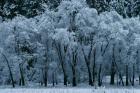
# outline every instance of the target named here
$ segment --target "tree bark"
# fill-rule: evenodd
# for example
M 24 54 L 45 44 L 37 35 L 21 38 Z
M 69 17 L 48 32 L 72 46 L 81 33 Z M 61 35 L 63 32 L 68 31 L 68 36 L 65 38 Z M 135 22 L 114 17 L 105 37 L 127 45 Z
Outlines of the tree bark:
M 55 86 L 55 73 L 52 74 L 52 77 L 53 81 L 52 79 L 53 87 Z
M 139 76 L 139 86 L 140 84 L 140 74 Z
M 115 46 L 114 44 L 113 49 L 112 59 L 111 68 L 111 73 L 110 84 L 113 85 L 115 84 L 115 53 L 114 55 L 115 51 Z
M 135 82 L 135 65 L 133 63 L 133 73 L 132 82 L 132 86 L 134 86 Z
M 46 67 L 44 68 L 42 68 L 42 77 L 43 75 L 42 86 L 43 84 L 46 88 L 47 86 L 47 72 L 48 74 L 47 69 Z
M 84 56 L 87 68 L 88 72 L 89 80 L 89 85 L 93 86 L 92 77 L 92 73 L 90 67 L 90 59 L 91 57 L 92 45 L 91 46 L 90 51 L 88 55 L 88 57 L 86 57 L 86 55 L 84 51 L 84 49 L 82 49 Z
M 76 79 L 76 72 L 74 68 L 73 69 L 72 71 L 73 75 L 72 84 L 74 87 L 77 86 Z
M 89 78 L 89 85 L 93 86 L 92 78 L 91 74 L 90 65 L 87 65 Z
M 48 80 L 47 76 L 48 72 L 46 67 L 45 66 L 44 78 L 44 84 L 46 88 L 47 86 L 47 82 L 48 84 L 47 80 Z
M 110 84 L 113 85 L 115 84 L 115 67 L 114 62 L 112 62 L 111 67 L 111 73 Z
M 55 44 L 58 55 L 62 69 L 64 78 L 63 81 L 64 79 L 64 85 L 68 86 L 67 85 L 67 81 L 68 83 L 67 76 L 65 66 L 64 61 L 65 63 L 65 57 L 67 50 L 67 46 L 63 46 L 64 54 L 62 54 L 62 51 L 61 47 L 62 49 L 61 44 L 62 43 L 58 43 L 58 45 L 55 41 Z
M 64 85 L 68 86 L 67 85 L 67 76 L 68 75 L 64 74 Z
M 100 64 L 99 70 L 98 81 L 98 85 L 101 86 L 102 85 L 101 74 L 102 68 L 102 64 Z
M 129 82 L 128 78 L 129 80 L 128 73 L 128 65 L 126 65 L 126 86 L 130 85 L 129 84 L 129 83 L 128 80 Z
M 73 77 L 72 78 L 72 84 L 74 87 L 77 86 L 77 82 L 76 73 L 77 59 L 77 50 L 76 48 L 73 52 L 72 50 L 72 60 L 71 64 Z
M 12 83 L 13 89 L 15 87 L 15 83 L 13 77 L 12 71 L 10 66 L 9 63 L 9 62 L 6 56 L 2 53 L 1 53 L 4 58 L 5 59 L 9 70 L 10 76 Z
M 20 70 L 20 74 L 21 78 L 20 81 L 21 83 L 20 84 L 21 86 L 25 86 L 25 79 L 23 74 L 23 70 L 20 64 L 19 66 Z
M 94 50 L 94 55 L 93 68 L 93 74 L 92 72 L 93 76 L 93 84 L 95 84 L 95 74 L 96 70 L 95 72 L 96 66 L 96 62 L 95 64 L 96 58 L 96 50 Z

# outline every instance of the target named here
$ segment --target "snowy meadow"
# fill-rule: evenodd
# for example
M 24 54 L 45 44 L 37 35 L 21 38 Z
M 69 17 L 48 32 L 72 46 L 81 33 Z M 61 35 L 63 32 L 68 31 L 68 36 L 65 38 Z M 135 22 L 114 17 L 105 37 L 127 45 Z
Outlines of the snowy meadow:
M 2 93 L 139 93 L 140 91 L 140 90 L 134 89 L 95 89 L 97 90 L 91 89 L 79 89 L 73 88 L 75 89 L 6 89 L 0 90 Z
M 63 0 L 57 8 L 58 9 L 53 10 L 46 8 L 44 12 L 30 18 L 20 15 L 18 15 L 12 19 L 3 20 L 0 17 L 0 92 L 3 93 L 69 93 L 133 93 L 140 93 L 140 29 L 140 20 L 139 16 L 131 17 L 124 17 L 114 10 L 100 13 L 97 9 L 88 7 L 84 0 Z M 38 89 L 31 89 L 36 88 Z

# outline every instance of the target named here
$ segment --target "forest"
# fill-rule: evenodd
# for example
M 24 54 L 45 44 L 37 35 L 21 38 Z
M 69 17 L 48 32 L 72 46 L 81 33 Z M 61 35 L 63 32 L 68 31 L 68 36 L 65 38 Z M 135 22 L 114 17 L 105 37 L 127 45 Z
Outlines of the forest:
M 140 16 L 140 0 L 0 0 L 0 86 L 13 87 L 70 87 L 78 87 L 87 86 L 92 87 L 111 86 L 140 86 Z

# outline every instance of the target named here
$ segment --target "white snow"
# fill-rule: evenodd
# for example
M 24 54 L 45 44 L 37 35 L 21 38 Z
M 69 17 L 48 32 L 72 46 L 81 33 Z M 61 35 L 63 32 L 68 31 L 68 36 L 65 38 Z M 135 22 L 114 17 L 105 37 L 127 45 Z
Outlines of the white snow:
M 88 88 L 84 89 L 80 88 L 76 89 L 78 88 L 60 88 L 62 89 L 56 88 L 54 88 L 50 89 L 52 88 L 48 88 L 46 89 L 0 89 L 0 93 L 140 93 L 140 89 L 98 89 Z

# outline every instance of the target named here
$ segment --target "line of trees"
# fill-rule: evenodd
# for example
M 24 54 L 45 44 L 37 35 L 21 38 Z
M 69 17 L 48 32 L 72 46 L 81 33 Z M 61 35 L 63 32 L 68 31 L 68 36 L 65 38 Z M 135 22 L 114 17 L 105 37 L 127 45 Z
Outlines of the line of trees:
M 30 18 L 38 15 L 44 12 L 46 8 L 52 9 L 56 11 L 57 11 L 57 7 L 59 6 L 62 1 L 63 0 L 0 0 L 0 16 L 4 19 L 2 20 L 11 19 L 18 15 L 22 15 L 28 18 Z M 140 5 L 140 1 L 138 0 L 86 0 L 87 5 L 91 8 L 95 8 L 98 12 L 98 13 L 102 13 L 102 12 L 115 10 L 116 11 L 125 18 L 128 17 L 132 17 L 137 16 L 139 15 Z M 68 1 L 72 1 L 70 0 L 65 0 Z
M 126 86 L 130 85 L 134 86 L 138 82 L 140 85 L 140 76 L 139 51 L 140 39 L 139 26 L 140 22 L 138 17 L 125 19 L 115 11 L 100 13 L 99 15 L 96 9 L 87 7 L 87 6 L 84 2 L 78 0 L 74 0 L 70 1 L 62 1 L 58 7 L 58 11 L 52 11 L 48 9 L 42 14 L 35 17 L 29 19 L 24 17 L 16 17 L 10 21 L 5 21 L 0 24 L 0 60 L 0 85 L 8 85 L 12 83 L 13 87 L 18 86 L 27 86 L 31 84 L 36 83 L 42 86 L 49 86 L 51 83 L 53 87 L 61 83 L 65 86 L 77 86 L 82 83 L 87 84 L 91 86 L 101 86 L 106 85 L 106 83 L 113 85 L 119 85 Z

